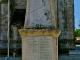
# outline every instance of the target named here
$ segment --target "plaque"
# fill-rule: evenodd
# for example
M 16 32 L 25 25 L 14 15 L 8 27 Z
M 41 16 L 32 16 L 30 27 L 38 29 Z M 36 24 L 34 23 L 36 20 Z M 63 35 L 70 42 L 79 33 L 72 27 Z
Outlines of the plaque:
M 36 37 L 32 36 L 30 37 L 29 35 L 29 37 L 25 37 L 24 39 L 25 49 L 26 53 L 25 51 L 26 60 L 53 60 L 54 56 L 53 55 L 55 54 L 51 54 L 55 52 L 54 51 L 53 43 L 54 45 L 53 40 L 53 36 L 36 36 L 38 37 L 34 36 Z

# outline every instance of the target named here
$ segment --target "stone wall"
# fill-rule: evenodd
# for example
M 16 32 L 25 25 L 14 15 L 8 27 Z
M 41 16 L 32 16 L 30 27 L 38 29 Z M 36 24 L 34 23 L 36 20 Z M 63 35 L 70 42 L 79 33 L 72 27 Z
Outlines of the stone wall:
M 7 44 L 8 40 L 7 42 L 8 38 L 7 40 L 8 27 L 8 4 L 6 4 L 2 3 L 1 5 L 0 3 L 0 48 L 7 48 Z M 16 27 L 12 29 L 12 33 L 10 30 L 10 48 L 17 48 L 21 47 L 21 43 L 20 45 L 21 41 L 20 43 L 20 38 L 18 38 L 19 36 L 17 31 L 17 27 Z M 18 41 L 19 39 L 19 43 Z
M 71 43 L 74 43 L 74 0 L 57 0 L 59 1 L 56 0 L 51 1 L 54 3 L 52 8 L 55 10 L 53 14 L 52 12 L 53 16 L 55 16 L 55 18 L 53 22 L 53 24 L 54 24 L 59 27 L 57 28 L 61 30 L 60 40 L 62 43 L 61 44 L 65 46 L 66 48 L 66 46 L 70 47 L 70 45 L 74 46 L 75 45 Z M 7 4 L 0 4 L 1 5 L 0 8 L 1 8 L 0 11 L 0 40 L 7 40 L 7 22 L 8 24 L 7 19 Z M 28 0 L 14 0 L 15 5 L 14 3 L 15 7 L 14 5 L 15 9 L 26 9 L 27 1 Z M 54 23 L 57 22 L 57 25 Z M 57 12 L 58 10 L 58 14 Z
M 2 43 L 6 40 L 7 40 L 7 36 L 8 24 L 8 8 L 7 10 L 8 5 L 6 4 L 0 4 L 0 41 L 1 45 L 0 43 L 0 48 L 7 48 L 7 43 Z M 2 39 L 3 41 L 3 42 L 1 41 Z
M 58 19 L 59 23 L 58 21 L 59 27 L 59 29 L 62 31 L 59 39 L 62 43 L 60 43 L 64 45 L 64 47 L 73 48 L 74 48 L 74 0 L 59 0 L 58 3 Z M 64 40 L 64 44 L 63 42 Z
M 58 11 L 59 25 L 59 29 L 63 30 L 62 31 L 62 33 L 60 39 L 74 39 L 74 32 L 73 34 L 74 30 L 74 5 L 73 7 L 74 3 L 73 2 L 75 1 L 71 0 L 67 1 L 69 0 L 62 0 L 64 1 L 59 0 L 58 5 Z
M 14 0 L 15 4 L 15 9 L 26 9 L 27 1 L 28 0 Z
M 6 4 L 1 4 L 1 21 L 0 22 L 1 22 L 0 26 L 1 25 L 0 30 L 1 34 L 0 32 L 0 40 L 7 40 L 7 36 L 8 24 L 8 8 L 7 10 L 8 5 Z

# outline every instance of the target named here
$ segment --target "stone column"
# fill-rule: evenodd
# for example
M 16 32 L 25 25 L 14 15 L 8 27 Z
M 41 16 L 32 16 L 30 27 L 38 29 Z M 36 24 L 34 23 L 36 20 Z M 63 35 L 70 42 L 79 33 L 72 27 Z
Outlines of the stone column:
M 12 26 L 12 40 L 17 40 L 18 38 L 18 31 L 16 30 L 18 30 L 16 26 Z

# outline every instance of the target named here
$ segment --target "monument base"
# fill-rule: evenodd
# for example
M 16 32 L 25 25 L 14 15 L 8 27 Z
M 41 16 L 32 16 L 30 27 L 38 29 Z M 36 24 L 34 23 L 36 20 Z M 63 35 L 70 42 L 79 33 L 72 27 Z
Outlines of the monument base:
M 41 29 L 43 30 L 39 29 L 36 30 L 32 29 L 27 30 L 29 29 L 19 29 L 19 32 L 22 38 L 22 60 L 58 60 L 58 36 L 59 36 L 61 31 L 59 30 L 49 30 Z

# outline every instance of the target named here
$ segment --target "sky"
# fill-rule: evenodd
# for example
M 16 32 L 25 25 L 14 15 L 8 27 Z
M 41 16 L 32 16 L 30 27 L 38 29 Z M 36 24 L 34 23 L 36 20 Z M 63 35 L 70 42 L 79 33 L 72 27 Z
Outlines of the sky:
M 79 28 L 78 24 L 80 23 L 79 20 L 80 22 L 80 0 L 74 0 L 74 12 L 75 24 L 75 28 L 78 29 Z

